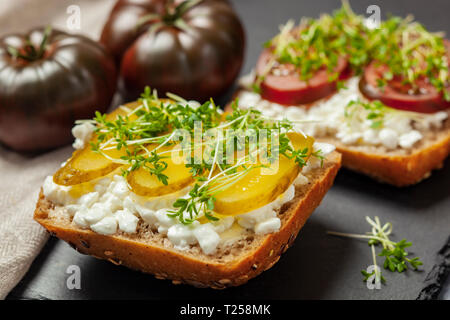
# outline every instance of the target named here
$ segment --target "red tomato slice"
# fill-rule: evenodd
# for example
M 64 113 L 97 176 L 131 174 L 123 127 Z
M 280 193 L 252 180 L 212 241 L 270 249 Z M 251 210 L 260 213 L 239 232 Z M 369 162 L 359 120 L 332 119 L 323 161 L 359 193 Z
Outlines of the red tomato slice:
M 442 93 L 437 90 L 426 78 L 419 79 L 417 83 L 419 90 L 413 93 L 410 92 L 411 86 L 402 84 L 401 78 L 395 77 L 382 88 L 378 87 L 377 81 L 382 78 L 383 74 L 388 71 L 388 67 L 384 65 L 379 65 L 375 62 L 371 62 L 365 69 L 359 84 L 360 90 L 368 99 L 375 99 L 379 100 L 388 106 L 393 108 L 423 113 L 432 113 L 450 108 L 450 102 L 444 100 Z M 450 41 L 444 38 L 444 44 L 447 50 L 447 55 L 450 60 Z M 446 88 L 449 90 L 450 86 Z
M 442 94 L 426 79 L 419 79 L 417 84 L 420 89 L 416 92 L 410 93 L 411 86 L 402 84 L 401 78 L 395 77 L 384 86 L 382 88 L 378 87 L 377 80 L 381 79 L 383 74 L 388 71 L 388 67 L 384 65 L 378 65 L 374 61 L 366 67 L 359 84 L 360 90 L 366 98 L 373 100 L 378 99 L 386 105 L 393 108 L 423 113 L 431 113 L 450 108 L 450 102 L 444 100 Z
M 329 81 L 330 74 L 325 68 L 320 70 L 311 78 L 307 81 L 301 80 L 293 65 L 285 64 L 278 66 L 278 74 L 272 69 L 269 73 L 265 75 L 264 79 L 261 84 L 261 96 L 265 99 L 277 103 L 285 105 L 294 105 L 307 104 L 330 95 L 336 91 L 336 85 L 337 81 Z M 271 49 L 265 49 L 260 56 L 256 66 L 256 75 L 263 75 L 268 64 L 272 57 Z M 350 77 L 350 70 L 347 59 L 343 57 L 338 59 L 336 70 L 340 75 L 339 78 L 341 80 Z

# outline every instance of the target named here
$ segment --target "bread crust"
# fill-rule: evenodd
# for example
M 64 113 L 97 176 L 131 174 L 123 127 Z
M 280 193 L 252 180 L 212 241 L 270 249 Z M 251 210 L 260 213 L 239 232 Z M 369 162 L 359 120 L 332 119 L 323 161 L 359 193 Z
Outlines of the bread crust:
M 363 151 L 357 147 L 347 146 L 334 140 L 326 139 L 322 141 L 334 144 L 343 157 L 343 166 L 354 171 L 365 174 L 381 182 L 387 183 L 399 187 L 403 187 L 415 184 L 430 176 L 432 171 L 443 167 L 443 163 L 450 153 L 450 130 L 447 130 L 441 134 L 439 139 L 421 148 L 417 148 L 409 155 L 398 155 L 371 153 Z
M 282 225 L 278 232 L 263 236 L 261 244 L 254 250 L 232 262 L 219 263 L 204 256 L 196 257 L 179 250 L 150 243 L 140 242 L 124 235 L 105 236 L 92 231 L 79 228 L 72 224 L 64 225 L 50 218 L 49 213 L 56 207 L 46 198 L 41 191 L 34 215 L 34 219 L 47 229 L 50 233 L 67 242 L 81 253 L 86 254 L 137 270 L 155 275 L 157 279 L 171 279 L 174 284 L 186 283 L 198 287 L 209 287 L 217 289 L 241 285 L 271 267 L 279 260 L 281 255 L 292 245 L 300 229 L 314 210 L 319 204 L 332 184 L 341 164 L 341 154 L 334 152 L 327 157 L 323 168 L 318 175 L 304 187 L 300 194 L 296 194 L 295 198 L 287 204 L 287 208 L 282 208 Z

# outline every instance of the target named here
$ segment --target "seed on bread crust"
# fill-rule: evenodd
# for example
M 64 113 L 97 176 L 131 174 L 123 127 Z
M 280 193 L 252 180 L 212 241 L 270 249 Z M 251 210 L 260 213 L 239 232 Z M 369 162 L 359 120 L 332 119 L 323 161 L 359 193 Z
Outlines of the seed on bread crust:
M 108 262 L 109 261 L 114 264 L 117 265 L 121 265 L 122 263 L 122 261 L 121 260 L 111 259 L 113 258 L 108 258 Z
M 225 285 L 230 284 L 231 282 L 231 280 L 229 279 L 223 279 L 219 280 L 219 283 Z
M 186 283 L 195 287 L 200 288 L 204 288 L 208 287 L 208 285 L 204 283 L 194 280 L 185 280 Z
M 81 239 L 80 242 L 85 248 L 90 248 L 90 245 L 88 241 Z

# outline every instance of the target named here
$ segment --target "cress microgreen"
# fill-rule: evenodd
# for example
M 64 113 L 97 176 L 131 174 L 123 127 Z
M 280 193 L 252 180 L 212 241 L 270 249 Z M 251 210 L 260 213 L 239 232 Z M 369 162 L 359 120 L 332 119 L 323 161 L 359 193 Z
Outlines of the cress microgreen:
M 272 59 L 267 63 L 268 67 L 265 72 L 257 77 L 254 87 L 258 88 L 265 75 L 281 64 L 287 64 L 293 66 L 298 73 L 301 80 L 307 81 L 312 78 L 317 71 L 325 69 L 328 73 L 328 78 L 330 82 L 338 80 L 339 75 L 338 66 L 341 61 L 342 57 L 349 57 L 348 61 L 353 70 L 357 73 L 361 72 L 363 66 L 368 62 L 370 57 L 367 52 L 366 36 L 370 30 L 365 26 L 363 17 L 355 14 L 350 7 L 347 1 L 343 1 L 342 7 L 331 15 L 325 13 L 318 19 L 303 18 L 297 27 L 292 19 L 280 28 L 280 33 L 264 44 L 264 47 L 273 49 Z M 343 83 L 338 81 L 338 87 L 342 89 Z
M 420 82 L 429 81 L 438 91 L 443 93 L 444 99 L 449 100 L 448 93 L 446 88 L 450 79 L 448 71 L 448 59 L 447 52 L 442 33 L 432 33 L 426 30 L 424 26 L 417 22 L 413 21 L 413 17 L 409 16 L 404 19 L 397 17 L 393 17 L 381 23 L 380 27 L 370 31 L 367 50 L 370 54 L 371 58 L 381 65 L 385 65 L 388 69 L 383 72 L 383 77 L 379 79 L 378 86 L 383 87 L 389 81 L 396 79 L 411 93 L 415 93 L 420 91 Z
M 376 100 L 365 102 L 359 100 L 351 100 L 345 108 L 344 115 L 346 120 L 349 125 L 356 116 L 362 116 L 371 123 L 370 126 L 373 129 L 379 129 L 383 126 L 386 113 L 390 112 L 391 108 L 386 107 L 381 101 Z
M 450 101 L 450 93 L 447 88 L 450 81 L 448 54 L 447 50 L 448 46 L 443 37 L 443 33 L 434 33 L 427 31 L 425 27 L 409 16 L 405 18 L 391 17 L 387 20 L 382 22 L 379 28 L 370 28 L 366 25 L 364 16 L 355 14 L 347 1 L 342 1 L 342 7 L 331 15 L 323 14 L 317 19 L 303 18 L 297 26 L 292 20 L 280 27 L 280 33 L 264 44 L 264 48 L 271 48 L 272 56 L 263 72 L 256 77 L 253 87 L 255 91 L 259 91 L 265 76 L 271 72 L 287 70 L 289 72 L 295 71 L 303 81 L 308 81 L 320 70 L 327 70 L 329 82 L 337 81 L 337 89 L 344 87 L 339 79 L 338 66 L 340 59 L 347 59 L 349 66 L 355 75 L 360 74 L 365 66 L 372 61 L 376 61 L 377 66 L 384 66 L 382 77 L 377 79 L 377 85 L 382 91 L 388 82 L 395 81 L 403 86 L 410 94 L 420 93 L 421 83 L 428 82 L 441 92 L 445 101 Z
M 358 99 L 356 100 L 351 100 L 346 106 L 344 112 L 344 117 L 347 125 L 351 127 L 354 122 L 367 121 L 369 122 L 372 129 L 382 129 L 388 116 L 404 116 L 418 122 L 423 120 L 423 115 L 407 111 L 390 108 L 378 100 L 364 101 Z
M 173 204 L 174 209 L 168 214 L 184 224 L 189 224 L 202 216 L 211 221 L 219 220 L 214 214 L 215 195 L 241 180 L 251 171 L 258 168 L 267 167 L 267 163 L 257 163 L 256 158 L 268 160 L 268 163 L 273 163 L 281 156 L 293 159 L 298 166 L 303 167 L 310 155 L 324 161 L 319 150 L 295 149 L 288 133 L 296 131 L 292 122 L 286 119 L 278 120 L 265 118 L 260 112 L 254 109 L 240 109 L 236 100 L 231 104 L 231 112 L 224 114 L 212 99 L 202 105 L 186 101 L 175 95 L 169 94 L 170 99 L 160 99 L 156 92 L 147 87 L 134 107 L 124 106 L 114 117 L 101 114 L 97 112 L 93 120 L 85 120 L 95 125 L 95 139 L 89 144 L 92 150 L 105 156 L 111 161 L 122 165 L 122 175 L 127 176 L 130 172 L 140 169 L 146 170 L 164 185 L 170 184 L 170 178 L 165 172 L 168 166 L 167 159 L 171 153 L 163 148 L 179 144 L 192 155 L 187 157 L 185 164 L 196 181 L 187 195 L 176 200 Z M 176 130 L 182 130 L 194 139 L 184 140 L 184 136 L 175 141 Z M 227 154 L 230 147 L 234 150 L 243 150 L 244 154 L 235 159 L 235 153 Z M 113 157 L 106 151 L 115 149 L 121 151 L 121 156 Z M 202 152 L 203 158 L 199 162 L 194 152 L 199 148 Z M 200 141 L 195 141 L 196 130 L 200 130 Z M 254 133 L 258 139 L 253 139 L 250 133 Z M 226 131 L 227 135 L 219 134 L 222 130 Z
M 413 244 L 404 239 L 397 242 L 390 240 L 389 236 L 392 232 L 393 228 L 391 223 L 389 222 L 382 225 L 378 217 L 376 215 L 374 219 L 366 216 L 366 220 L 371 227 L 371 231 L 364 234 L 354 234 L 329 231 L 326 233 L 337 236 L 353 238 L 368 239 L 368 244 L 371 248 L 372 252 L 373 265 L 375 266 L 375 270 L 371 274 L 364 270 L 361 271 L 364 281 L 368 281 L 369 277 L 375 275 L 383 284 L 387 281 L 382 277 L 381 272 L 376 272 L 379 268 L 376 260 L 375 247 L 381 245 L 382 249 L 378 256 L 385 258 L 383 265 L 384 269 L 394 272 L 402 273 L 410 268 L 416 270 L 423 264 L 419 257 L 408 258 L 409 252 L 404 250 Z

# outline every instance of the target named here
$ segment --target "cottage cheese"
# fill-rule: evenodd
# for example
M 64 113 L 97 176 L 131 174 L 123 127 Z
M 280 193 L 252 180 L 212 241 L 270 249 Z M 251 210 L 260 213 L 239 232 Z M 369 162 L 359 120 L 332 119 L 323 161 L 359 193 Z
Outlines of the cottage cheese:
M 151 228 L 166 236 L 179 250 L 184 250 L 198 243 L 204 253 L 210 254 L 214 253 L 221 240 L 220 235 L 231 227 L 235 221 L 234 217 L 227 217 L 215 222 L 201 224 L 197 220 L 190 225 L 183 225 L 176 219 L 168 216 L 169 211 L 174 209 L 171 204 L 178 198 L 188 192 L 188 188 L 175 193 L 160 197 L 143 199 L 129 190 L 125 179 L 121 176 L 117 175 L 100 180 L 95 186 L 95 191 L 85 194 L 77 199 L 71 196 L 71 187 L 54 184 L 52 176 L 47 177 L 44 183 L 43 191 L 46 198 L 56 204 L 64 206 L 65 210 L 73 217 L 72 223 L 79 227 L 89 229 L 103 235 L 112 235 L 120 231 L 131 234 L 136 233 L 139 219 L 149 224 Z M 263 234 L 276 231 L 280 228 L 281 221 L 276 216 L 276 210 L 284 203 L 292 199 L 295 190 L 292 185 L 286 193 L 273 202 L 261 208 L 244 215 L 236 216 L 240 224 L 258 234 Z
M 292 121 L 298 121 L 296 127 L 308 134 L 318 138 L 331 135 L 348 145 L 363 145 L 384 146 L 387 150 L 402 149 L 410 149 L 423 138 L 423 132 L 432 128 L 441 128 L 444 120 L 448 118 L 448 113 L 444 111 L 431 114 L 419 114 L 394 112 L 386 114 L 383 120 L 383 126 L 377 129 L 371 128 L 372 121 L 367 120 L 367 115 L 363 112 L 358 113 L 351 119 L 345 117 L 345 108 L 351 100 L 358 100 L 365 101 L 364 97 L 360 92 L 358 87 L 359 77 L 353 77 L 346 82 L 346 89 L 342 89 L 331 97 L 316 102 L 314 106 L 307 110 L 296 106 L 284 106 L 262 99 L 259 94 L 249 91 L 242 91 L 239 97 L 239 107 L 244 108 L 253 107 L 261 111 L 265 117 L 279 119 L 286 118 Z M 241 80 L 242 86 L 247 86 L 251 81 L 252 74 Z M 416 119 L 420 115 L 420 122 Z
M 84 148 L 91 138 L 93 133 L 95 129 L 94 125 L 88 122 L 84 122 L 84 123 L 76 125 L 72 128 L 72 133 L 75 138 L 75 141 L 72 145 L 74 149 L 80 149 Z
M 253 231 L 257 234 L 265 234 L 278 231 L 281 226 L 281 222 L 276 213 L 283 204 L 293 199 L 295 195 L 295 185 L 307 184 L 309 179 L 300 173 L 293 184 L 279 197 L 273 202 L 245 214 L 225 217 L 217 221 L 201 224 L 198 220 L 189 225 L 183 225 L 179 220 L 168 216 L 169 211 L 174 209 L 172 205 L 176 199 L 187 195 L 190 187 L 168 195 L 152 198 L 144 198 L 133 193 L 129 188 L 126 179 L 119 175 L 109 176 L 89 183 L 93 184 L 92 191 L 77 197 L 73 196 L 72 187 L 54 184 L 52 175 L 46 178 L 43 187 L 43 192 L 47 199 L 58 205 L 62 206 L 72 218 L 72 223 L 81 228 L 89 229 L 102 235 L 113 235 L 119 231 L 132 234 L 137 232 L 139 220 L 143 220 L 154 230 L 167 237 L 177 249 L 184 250 L 197 243 L 205 254 L 213 254 L 222 240 L 221 235 L 232 227 L 235 222 L 242 227 Z M 321 143 L 314 143 L 314 151 L 320 150 L 324 156 L 334 151 L 334 146 Z M 311 157 L 304 169 L 305 172 L 320 165 L 320 160 Z
M 55 184 L 51 175 L 46 178 L 43 187 L 43 192 L 47 199 L 57 205 L 63 206 L 65 211 L 72 217 L 72 223 L 81 228 L 89 229 L 102 235 L 112 235 L 121 232 L 132 234 L 137 232 L 139 221 L 144 221 L 154 230 L 168 238 L 177 249 L 184 250 L 197 243 L 205 254 L 213 254 L 222 240 L 221 235 L 232 228 L 236 224 L 257 234 L 265 234 L 278 231 L 281 226 L 281 222 L 276 213 L 283 204 L 293 199 L 295 195 L 295 185 L 300 185 L 308 183 L 308 179 L 300 173 L 292 185 L 280 196 L 273 202 L 247 213 L 223 218 L 218 221 L 203 223 L 196 221 L 189 225 L 182 224 L 179 220 L 168 215 L 174 209 L 173 204 L 179 197 L 187 197 L 190 187 L 184 189 L 174 193 L 153 198 L 140 197 L 131 191 L 125 178 L 119 175 L 109 175 L 103 178 L 88 182 L 91 191 L 78 196 L 77 187 L 63 186 Z M 75 126 L 72 131 L 75 138 L 74 149 L 84 148 L 92 136 L 96 126 L 88 122 L 84 122 Z M 324 157 L 334 151 L 334 145 L 315 143 L 313 147 L 316 153 L 319 149 Z M 304 169 L 305 172 L 320 165 L 320 160 L 311 157 Z M 275 115 L 283 111 L 283 107 L 272 105 L 268 110 Z M 257 96 L 251 94 L 246 97 L 256 103 L 260 100 Z M 196 108 L 200 106 L 198 102 L 188 101 L 191 107 Z M 412 142 L 416 137 L 408 137 L 403 143 L 407 144 Z

